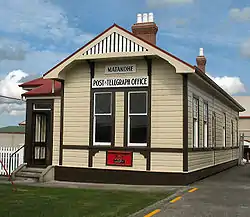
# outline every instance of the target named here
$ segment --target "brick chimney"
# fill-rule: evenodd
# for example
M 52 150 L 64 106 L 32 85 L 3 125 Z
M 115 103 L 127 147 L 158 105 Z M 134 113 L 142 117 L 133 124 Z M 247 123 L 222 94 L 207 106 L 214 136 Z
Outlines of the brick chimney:
M 158 28 L 154 21 L 154 17 L 153 13 L 148 13 L 150 14 L 144 13 L 143 15 L 141 14 L 137 14 L 137 23 L 132 26 L 132 30 L 133 34 L 151 43 L 152 44 L 156 45 L 156 35 L 158 31 Z
M 196 61 L 198 68 L 202 70 L 205 74 L 206 71 L 205 67 L 206 65 L 206 60 L 207 62 L 205 55 L 204 57 L 204 52 L 203 48 L 200 48 L 199 56 L 197 56 Z

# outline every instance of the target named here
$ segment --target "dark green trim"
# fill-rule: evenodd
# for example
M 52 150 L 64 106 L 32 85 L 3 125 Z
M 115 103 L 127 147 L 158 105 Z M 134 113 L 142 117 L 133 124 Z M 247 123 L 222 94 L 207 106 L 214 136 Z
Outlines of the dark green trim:
M 213 151 L 228 150 L 237 149 L 240 147 L 209 147 L 207 148 L 188 148 L 188 152 L 198 152 L 209 151 Z
M 93 146 L 75 145 L 65 145 L 64 144 L 63 149 L 80 150 L 93 150 L 104 151 L 111 150 L 128 151 L 139 152 L 143 151 L 150 152 L 159 152 L 176 153 L 182 153 L 183 151 L 183 149 L 181 148 L 163 148 L 137 147 L 119 147 L 113 146 L 115 147 L 109 146 Z
M 40 99 L 36 100 L 30 99 L 26 101 L 26 126 L 25 139 L 24 158 L 24 162 L 26 162 L 28 166 L 35 166 L 36 162 L 34 160 L 34 150 L 33 150 L 35 131 L 35 124 L 34 120 L 35 114 L 39 113 L 46 114 L 49 120 L 47 131 L 47 142 L 46 146 L 47 148 L 45 154 L 46 152 L 46 158 L 45 162 L 42 163 L 45 165 L 37 165 L 40 166 L 47 166 L 52 164 L 52 159 L 53 153 L 52 155 L 53 147 L 53 127 L 54 105 L 54 100 L 52 99 Z M 47 104 L 47 105 L 50 110 L 45 111 L 37 110 L 33 110 L 33 105 L 35 104 L 38 103 Z M 40 161 L 39 164 L 41 163 Z
M 115 131 L 116 133 L 115 129 L 116 123 L 115 124 L 116 106 L 116 92 L 112 92 L 111 94 L 111 98 L 112 102 L 111 101 L 112 106 L 111 104 L 112 108 L 112 129 L 111 142 L 111 146 L 114 147 L 115 145 Z
M 64 120 L 64 82 L 62 79 L 61 84 L 61 98 L 60 105 L 61 103 L 60 110 L 60 141 L 59 158 L 59 165 L 62 165 L 63 157 L 63 147 L 62 149 L 63 143 L 63 136 Z
M 88 61 L 90 72 L 90 96 L 89 101 L 90 99 L 90 109 L 89 114 L 90 112 L 89 119 L 89 145 L 90 147 L 93 146 L 93 117 L 94 97 L 94 93 L 92 89 L 92 79 L 94 78 L 95 72 L 95 62 L 92 62 Z M 93 165 L 93 152 L 91 151 L 89 151 L 88 156 L 88 167 L 92 167 Z
M 24 157 L 24 162 L 28 164 L 28 165 L 31 164 L 32 160 L 32 131 L 33 133 L 32 126 L 32 100 L 28 99 L 27 98 L 26 105 L 26 117 L 25 134 L 25 140 Z
M 132 147 L 134 146 L 126 147 L 119 147 L 113 146 L 115 147 L 109 146 L 97 146 L 77 145 L 63 145 L 62 147 L 63 149 L 78 150 L 93 150 L 104 151 L 111 150 L 128 151 L 139 152 L 143 151 L 150 152 L 156 152 L 175 153 L 184 153 L 183 150 L 185 149 L 181 148 L 162 148 L 142 147 Z M 235 146 L 233 147 L 220 147 L 212 148 L 214 147 L 202 148 L 187 148 L 186 151 L 189 152 L 197 152 L 212 151 L 229 150 L 236 149 L 240 148 Z
M 124 91 L 124 127 L 123 125 L 124 130 L 123 137 L 124 135 L 123 142 L 124 142 L 123 146 L 126 147 L 128 146 L 128 91 L 126 91 L 128 90 Z
M 184 74 L 183 77 L 183 171 L 186 172 L 188 171 L 188 74 Z
M 152 96 L 151 98 L 152 82 L 152 59 L 150 59 L 147 57 L 145 57 L 145 58 L 147 65 L 148 83 L 149 81 L 147 95 L 148 100 L 147 105 L 148 103 L 148 112 L 147 110 L 148 120 L 147 137 L 147 145 L 150 149 L 151 145 L 151 104 Z M 148 172 L 151 168 L 151 152 L 148 152 L 147 155 L 147 159 L 146 170 L 148 170 Z
M 234 160 L 228 162 L 217 165 L 189 173 L 166 172 L 162 172 L 142 171 L 105 169 L 87 168 L 65 167 L 55 166 L 55 180 L 60 181 L 82 182 L 101 183 L 115 184 L 150 185 L 187 185 L 212 175 L 220 172 L 237 165 L 239 160 Z

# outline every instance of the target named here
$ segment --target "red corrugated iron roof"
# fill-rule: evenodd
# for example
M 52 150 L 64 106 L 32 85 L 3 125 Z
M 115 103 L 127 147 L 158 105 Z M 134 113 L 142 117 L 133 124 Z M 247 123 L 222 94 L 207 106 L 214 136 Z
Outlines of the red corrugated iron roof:
M 58 81 L 54 81 L 46 79 L 40 78 L 27 82 L 20 85 L 18 86 L 23 87 L 34 87 L 35 85 L 35 88 L 21 95 L 26 97 L 29 96 L 56 96 L 60 95 L 61 85 L 62 84 Z M 52 82 L 55 82 L 54 91 L 54 93 L 52 93 Z
M 40 76 L 39 78 L 26 82 L 19 85 L 19 87 L 34 87 L 43 85 L 46 81 L 47 82 L 46 80 L 41 77 Z

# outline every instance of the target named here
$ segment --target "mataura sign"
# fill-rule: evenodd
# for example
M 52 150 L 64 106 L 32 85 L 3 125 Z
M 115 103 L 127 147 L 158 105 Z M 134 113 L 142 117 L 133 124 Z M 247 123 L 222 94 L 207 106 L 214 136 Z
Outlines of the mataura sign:
M 148 85 L 148 76 L 144 77 L 140 77 L 128 78 L 116 78 L 98 79 L 92 79 L 92 88 L 110 88 L 127 87 L 147 87 Z

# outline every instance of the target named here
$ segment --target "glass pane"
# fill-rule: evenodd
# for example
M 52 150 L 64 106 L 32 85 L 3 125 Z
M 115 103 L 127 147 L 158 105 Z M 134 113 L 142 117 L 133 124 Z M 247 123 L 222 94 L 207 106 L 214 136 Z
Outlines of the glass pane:
M 103 93 L 99 94 L 95 94 L 95 114 L 110 114 L 111 112 L 111 93 Z
M 112 117 L 107 115 L 103 116 L 96 116 L 95 134 L 95 142 L 105 142 L 109 143 L 111 142 L 112 126 Z
M 130 93 L 130 114 L 139 113 L 144 113 L 144 115 L 147 111 L 147 107 L 146 109 L 147 103 L 147 95 L 144 91 L 144 93 Z
M 204 121 L 207 122 L 208 116 L 208 105 L 206 104 L 204 104 Z
M 35 159 L 40 159 L 40 151 L 41 147 L 35 147 Z
M 144 116 L 130 116 L 130 143 L 147 143 L 147 125 L 148 125 L 147 121 L 147 117 L 146 115 Z
M 198 99 L 194 98 L 193 99 L 193 114 L 194 118 L 198 118 Z
M 35 134 L 35 142 L 45 142 L 46 140 L 46 117 L 45 115 L 41 115 L 37 114 L 36 117 Z
M 41 147 L 40 154 L 40 159 L 45 159 L 45 155 L 46 149 L 45 147 Z
M 40 132 L 41 129 L 40 128 L 41 116 L 40 115 L 36 115 L 36 118 L 35 122 L 36 120 L 35 129 L 35 142 L 40 142 L 41 139 L 40 138 L 41 133 Z
M 198 147 L 198 121 L 196 120 L 194 120 L 194 121 L 193 125 L 194 123 L 193 127 L 193 143 L 194 147 Z
M 39 103 L 41 104 L 34 104 L 36 110 L 37 109 L 51 109 L 51 105 L 49 104 L 43 103 Z

